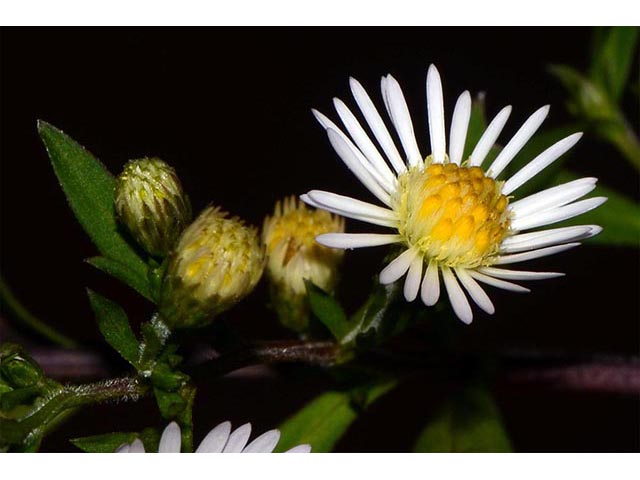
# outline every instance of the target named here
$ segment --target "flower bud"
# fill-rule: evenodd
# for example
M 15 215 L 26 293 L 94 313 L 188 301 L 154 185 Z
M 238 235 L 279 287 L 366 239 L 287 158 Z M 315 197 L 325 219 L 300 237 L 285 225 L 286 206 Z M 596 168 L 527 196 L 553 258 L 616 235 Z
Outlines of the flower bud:
M 260 244 L 256 229 L 248 227 L 237 217 L 227 219 L 227 214 L 216 208 L 208 207 L 199 216 L 183 233 L 170 257 L 160 296 L 160 314 L 169 326 L 179 328 L 201 326 L 210 322 L 214 316 L 231 307 L 251 292 L 261 277 L 264 267 L 264 250 Z
M 317 286 L 328 292 L 332 292 L 337 284 L 338 276 L 338 268 L 343 256 L 343 251 L 324 247 L 315 241 L 316 236 L 325 233 L 344 231 L 344 219 L 322 210 L 312 210 L 293 196 L 276 203 L 273 216 L 265 218 L 262 235 L 267 254 L 267 274 L 270 285 L 270 291 L 272 303 L 283 325 L 302 334 L 307 329 L 309 321 L 309 309 L 306 293 L 305 280 L 309 280 Z
M 18 388 L 29 387 L 38 384 L 43 377 L 43 372 L 41 368 L 26 352 L 22 347 L 14 344 L 6 343 L 0 349 L 0 388 L 3 383 L 5 388 Z
M 145 158 L 129 161 L 117 180 L 115 195 L 115 208 L 120 220 L 127 228 L 135 240 L 152 256 L 166 256 L 171 250 L 181 233 L 191 220 L 191 209 L 189 199 L 184 193 L 180 182 L 174 169 L 158 158 Z

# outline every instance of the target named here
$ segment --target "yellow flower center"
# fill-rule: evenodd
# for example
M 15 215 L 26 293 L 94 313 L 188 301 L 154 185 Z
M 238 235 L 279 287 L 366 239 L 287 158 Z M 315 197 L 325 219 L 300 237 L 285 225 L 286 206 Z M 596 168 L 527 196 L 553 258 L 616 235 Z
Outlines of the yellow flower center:
M 501 192 L 501 184 L 486 176 L 481 168 L 460 166 L 453 163 L 439 164 L 430 164 L 431 159 L 427 157 L 425 169 L 414 167 L 399 177 L 399 187 L 394 206 L 400 217 L 399 233 L 404 236 L 408 245 L 417 249 L 423 254 L 427 261 L 433 259 L 442 264 L 451 267 L 459 266 L 473 268 L 483 264 L 488 257 L 496 253 L 509 228 L 509 219 L 507 211 L 508 199 Z

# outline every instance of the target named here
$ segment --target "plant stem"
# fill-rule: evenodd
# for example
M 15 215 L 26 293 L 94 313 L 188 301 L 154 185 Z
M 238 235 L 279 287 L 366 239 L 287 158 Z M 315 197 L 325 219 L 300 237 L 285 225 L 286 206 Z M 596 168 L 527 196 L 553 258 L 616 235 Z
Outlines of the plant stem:
M 58 331 L 33 315 L 20 302 L 13 293 L 0 273 L 0 299 L 5 303 L 9 310 L 13 313 L 15 320 L 41 335 L 41 336 L 62 347 L 71 349 L 77 347 L 76 342 Z

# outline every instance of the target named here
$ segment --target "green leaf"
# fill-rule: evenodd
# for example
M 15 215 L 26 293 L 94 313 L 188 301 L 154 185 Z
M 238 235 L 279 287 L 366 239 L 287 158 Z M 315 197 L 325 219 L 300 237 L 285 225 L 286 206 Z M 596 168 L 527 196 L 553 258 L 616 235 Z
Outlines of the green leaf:
M 595 224 L 603 227 L 603 232 L 589 240 L 589 243 L 633 247 L 640 247 L 640 207 L 637 203 L 611 188 L 599 184 L 590 196 L 603 196 L 609 199 L 599 207 L 576 218 L 554 225 L 554 227 L 575 225 L 577 220 L 582 224 Z M 575 180 L 578 176 L 568 171 L 561 171 L 556 178 L 557 184 Z
M 157 452 L 160 436 L 157 430 L 149 428 L 139 433 L 135 432 L 117 432 L 99 435 L 78 438 L 70 440 L 74 445 L 85 452 L 92 453 L 112 453 L 119 447 L 125 443 L 129 444 L 138 438 L 142 441 L 147 452 Z
M 152 292 L 150 282 L 147 277 L 140 277 L 137 272 L 117 261 L 104 256 L 98 256 L 86 259 L 87 263 L 128 285 L 149 300 L 155 303 L 154 296 Z
M 346 314 L 336 299 L 315 285 L 310 281 L 305 281 L 309 301 L 312 312 L 329 330 L 337 340 L 340 340 L 349 332 L 350 328 Z
M 593 81 L 605 89 L 612 100 L 617 103 L 623 94 L 634 58 L 637 43 L 638 27 L 612 27 L 602 34 L 597 44 L 590 69 L 590 76 Z
M 400 308 L 394 308 L 402 286 L 402 282 L 397 282 L 387 285 L 381 285 L 376 277 L 372 292 L 366 302 L 354 315 L 349 323 L 350 330 L 342 339 L 341 343 L 345 345 L 366 347 L 376 344 L 385 338 L 399 332 L 406 326 L 407 318 L 401 307 L 406 305 L 402 303 Z
M 358 388 L 350 391 L 329 391 L 321 394 L 284 422 L 279 428 L 281 435 L 276 451 L 282 452 L 301 444 L 310 444 L 314 453 L 330 452 L 335 445 L 362 411 L 394 386 L 395 382 L 384 382 Z
M 138 366 L 138 360 L 140 352 L 140 345 L 130 325 L 126 314 L 122 308 L 117 304 L 88 289 L 88 294 L 92 308 L 96 317 L 100 331 L 108 343 L 126 360 L 134 366 Z
M 448 401 L 428 424 L 421 433 L 414 448 L 414 452 L 454 452 L 458 453 L 485 452 L 510 452 L 512 448 L 508 437 L 503 427 L 497 407 L 489 393 L 482 389 L 475 388 L 466 390 Z
M 100 161 L 84 148 L 61 131 L 43 121 L 38 121 L 38 131 L 44 143 L 56 174 L 64 191 L 70 206 L 79 222 L 103 255 L 122 264 L 121 271 L 129 270 L 125 278 L 135 278 L 135 286 L 147 281 L 147 266 L 143 260 L 126 241 L 119 231 L 114 210 L 114 196 L 115 180 Z

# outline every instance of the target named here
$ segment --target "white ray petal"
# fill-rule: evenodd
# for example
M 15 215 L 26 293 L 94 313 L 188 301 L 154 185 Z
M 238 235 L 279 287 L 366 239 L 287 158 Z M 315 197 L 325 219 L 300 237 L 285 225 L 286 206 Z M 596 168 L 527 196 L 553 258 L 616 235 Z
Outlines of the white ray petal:
M 575 217 L 596 208 L 604 203 L 607 199 L 604 197 L 594 197 L 588 199 L 582 200 L 571 204 L 537 213 L 531 214 L 523 218 L 514 218 L 511 223 L 511 229 L 519 231 L 530 229 L 555 223 Z
M 415 250 L 411 249 L 407 249 L 388 264 L 379 274 L 379 280 L 381 284 L 389 284 L 396 281 L 406 273 L 417 254 Z
M 311 446 L 307 444 L 303 444 L 297 446 L 290 449 L 283 453 L 310 453 L 311 451 Z
M 505 264 L 516 263 L 551 255 L 561 252 L 580 245 L 580 243 L 569 243 L 567 244 L 559 245 L 516 254 L 499 256 L 495 257 L 495 264 Z
M 231 430 L 231 423 L 228 421 L 221 423 L 212 429 L 201 442 L 196 450 L 196 453 L 220 453 L 224 448 L 229 438 Z
M 356 79 L 350 77 L 350 87 L 355 100 L 370 128 L 386 155 L 391 165 L 398 174 L 402 173 L 406 171 L 406 167 L 395 145 L 391 136 L 375 106 L 363 87 Z
M 382 189 L 388 193 L 395 192 L 396 186 L 393 180 L 388 180 L 381 174 L 378 171 L 365 156 L 342 131 L 338 126 L 322 113 L 312 108 L 312 113 L 327 133 L 332 130 L 341 138 L 345 145 L 351 153 L 351 155 L 357 162 Z
M 136 439 L 131 443 L 129 453 L 145 453 L 145 449 L 143 443 L 140 439 Z
M 495 143 L 503 129 L 509 117 L 512 110 L 512 106 L 506 106 L 495 116 L 479 140 L 470 156 L 469 166 L 481 166 L 487 155 Z
M 479 271 L 469 270 L 468 272 L 474 279 L 494 287 L 510 291 L 521 293 L 527 293 L 531 291 L 529 289 L 513 283 L 498 279 L 480 272 Z
M 255 439 L 248 445 L 243 449 L 243 453 L 271 453 L 276 446 L 280 438 L 280 434 L 279 430 L 274 429 L 266 432 L 261 435 Z
M 399 235 L 393 234 L 379 234 L 363 233 L 359 234 L 339 233 L 327 233 L 316 236 L 316 241 L 320 244 L 332 248 L 349 249 L 380 246 L 400 242 L 404 239 Z
M 546 117 L 549 111 L 549 104 L 539 109 L 530 116 L 502 150 L 489 168 L 488 172 L 491 177 L 496 178 L 512 160 L 538 129 Z
M 576 144 L 582 136 L 582 131 L 571 135 L 559 141 L 544 151 L 536 157 L 505 182 L 502 189 L 502 193 L 507 195 L 514 191 L 560 157 Z
M 391 117 L 406 155 L 409 165 L 414 166 L 422 163 L 422 156 L 418 148 L 410 114 L 404 95 L 399 84 L 393 76 L 388 75 L 386 83 L 387 95 Z
M 246 423 L 231 433 L 224 449 L 222 453 L 240 453 L 244 448 L 248 440 L 251 433 L 251 423 Z
M 469 303 L 463 291 L 455 277 L 449 268 L 446 267 L 442 269 L 444 282 L 450 302 L 454 311 L 460 320 L 466 324 L 470 324 L 473 319 L 473 314 Z
M 161 437 L 159 444 L 158 453 L 179 453 L 181 448 L 181 433 L 180 428 L 176 422 L 171 422 L 164 430 Z
M 373 143 L 349 108 L 339 98 L 334 98 L 334 105 L 338 114 L 343 122 L 347 130 L 353 139 L 357 146 L 369 161 L 371 164 L 390 185 L 395 186 L 396 180 L 395 176 L 376 147 Z
M 440 293 L 439 268 L 436 262 L 433 261 L 429 263 L 421 288 L 421 298 L 424 304 L 428 306 L 435 305 L 439 299 Z
M 299 198 L 307 204 L 316 208 L 322 209 L 338 215 L 373 224 L 387 227 L 396 228 L 398 224 L 398 219 L 392 219 L 382 218 L 375 216 L 360 214 L 350 211 L 343 210 L 319 203 L 314 200 L 307 194 L 303 194 Z
M 478 271 L 492 277 L 510 280 L 542 280 L 560 277 L 565 275 L 564 273 L 554 272 L 542 272 L 520 271 L 496 268 L 492 267 L 483 267 L 478 269 Z
M 516 201 L 509 205 L 509 209 L 513 212 L 516 217 L 521 218 L 533 213 L 539 212 L 547 209 L 562 206 L 580 198 L 593 190 L 596 186 L 597 178 L 590 177 L 572 181 L 546 189 Z
M 434 163 L 440 163 L 444 162 L 446 151 L 445 125 L 443 95 L 441 79 L 438 70 L 434 65 L 430 65 L 427 76 L 426 86 L 429 130 L 432 155 Z
M 451 125 L 449 143 L 449 157 L 450 161 L 459 165 L 461 163 L 464 152 L 468 127 L 470 118 L 472 101 L 469 91 L 464 91 L 459 97 L 455 105 Z
M 117 448 L 114 453 L 130 453 L 130 445 L 126 443 L 124 443 Z
M 417 297 L 422 278 L 422 273 L 424 260 L 422 256 L 418 254 L 411 263 L 408 273 L 406 277 L 403 291 L 405 298 L 408 302 L 414 301 Z
M 365 168 L 339 134 L 334 129 L 328 129 L 327 134 L 332 145 L 335 150 L 346 165 L 369 191 L 385 204 L 389 206 L 391 202 L 389 193 L 385 191 L 375 179 L 371 175 L 367 169 Z
M 316 203 L 344 211 L 366 216 L 374 217 L 386 220 L 397 220 L 397 214 L 393 210 L 379 206 L 350 197 L 337 194 L 330 192 L 319 190 L 311 190 L 307 195 Z
M 582 240 L 597 235 L 602 230 L 597 226 L 584 226 L 578 226 L 566 227 L 517 235 L 508 238 L 503 241 L 500 247 L 500 253 L 516 253 L 564 243 Z
M 475 303 L 488 314 L 495 314 L 495 307 L 484 290 L 467 272 L 464 268 L 456 268 L 455 272 L 458 278 Z

